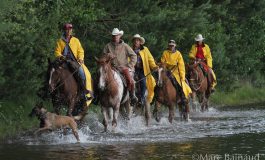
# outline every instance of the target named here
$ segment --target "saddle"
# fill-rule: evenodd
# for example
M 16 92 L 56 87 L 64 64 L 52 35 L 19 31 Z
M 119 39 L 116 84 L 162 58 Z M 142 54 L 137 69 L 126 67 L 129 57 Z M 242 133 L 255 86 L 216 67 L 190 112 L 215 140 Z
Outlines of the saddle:
M 203 72 L 204 76 L 208 77 L 209 69 L 209 67 L 204 63 L 200 62 L 199 64 L 198 62 L 198 65 Z

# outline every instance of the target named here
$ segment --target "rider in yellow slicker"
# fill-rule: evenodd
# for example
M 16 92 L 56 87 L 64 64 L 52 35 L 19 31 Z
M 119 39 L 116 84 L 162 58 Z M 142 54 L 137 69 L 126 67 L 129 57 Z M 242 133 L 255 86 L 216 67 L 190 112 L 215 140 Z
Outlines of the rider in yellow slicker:
M 185 81 L 185 68 L 184 61 L 181 54 L 178 50 L 175 49 L 176 45 L 175 41 L 174 40 L 170 40 L 168 44 L 168 49 L 164 51 L 162 56 L 161 58 L 161 62 L 166 64 L 167 69 L 169 69 L 172 73 L 174 75 L 175 79 L 177 82 L 177 84 L 174 84 L 174 85 L 178 91 L 179 90 L 181 97 L 182 104 L 186 104 L 190 94 L 192 93 L 191 89 Z
M 91 103 L 92 91 L 92 86 L 91 75 L 84 63 L 84 51 L 80 42 L 76 37 L 72 36 L 72 24 L 67 23 L 67 24 L 64 25 L 64 33 L 60 39 L 57 42 L 55 50 L 55 56 L 59 58 L 59 57 L 63 57 L 67 59 L 72 59 L 70 60 L 77 61 L 80 65 L 80 66 L 78 70 L 79 75 L 82 80 L 82 84 L 81 84 L 83 92 L 86 102 L 87 106 Z
M 137 56 L 137 61 L 135 67 L 135 74 L 138 78 L 141 91 L 140 90 L 141 102 L 142 104 L 146 97 L 148 103 L 151 103 L 153 99 L 154 95 L 154 91 L 155 85 L 156 85 L 155 80 L 151 73 L 151 70 L 154 70 L 158 68 L 152 55 L 149 50 L 145 45 L 144 47 L 145 39 L 138 34 L 135 34 L 133 37 L 132 42 L 133 40 L 133 47 L 132 47 Z M 146 91 L 147 89 L 147 95 L 145 95 Z
M 202 35 L 200 34 L 198 34 L 195 38 L 196 44 L 193 44 L 190 51 L 189 56 L 192 62 L 200 60 L 206 63 L 210 70 L 210 76 L 212 76 L 213 80 L 211 84 L 211 92 L 214 92 L 215 89 L 214 88 L 217 84 L 217 82 L 215 74 L 212 69 L 212 58 L 210 49 L 208 45 L 203 42 L 204 39 Z M 209 76 L 208 77 L 209 79 Z

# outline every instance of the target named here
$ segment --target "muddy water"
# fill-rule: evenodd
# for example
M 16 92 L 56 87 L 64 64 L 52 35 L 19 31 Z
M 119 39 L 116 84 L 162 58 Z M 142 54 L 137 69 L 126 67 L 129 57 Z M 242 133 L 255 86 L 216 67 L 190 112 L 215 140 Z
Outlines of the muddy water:
M 212 107 L 209 112 L 202 113 L 194 111 L 191 115 L 192 122 L 181 122 L 177 116 L 173 124 L 168 124 L 166 113 L 159 124 L 153 120 L 148 128 L 145 126 L 142 117 L 133 117 L 130 122 L 120 121 L 115 133 L 102 133 L 103 127 L 101 123 L 101 119 L 94 114 L 89 114 L 87 120 L 88 124 L 78 131 L 82 142 L 78 145 L 72 134 L 63 136 L 60 131 L 49 133 L 45 133 L 37 137 L 31 135 L 23 136 L 15 140 L 10 140 L 3 144 L 0 144 L 0 159 L 25 159 L 29 160 L 40 159 L 65 159 L 69 160 L 88 159 L 182 159 L 186 160 L 215 159 L 239 160 L 244 158 L 261 159 L 265 159 L 265 106 L 258 107 L 256 106 L 224 108 L 216 108 Z

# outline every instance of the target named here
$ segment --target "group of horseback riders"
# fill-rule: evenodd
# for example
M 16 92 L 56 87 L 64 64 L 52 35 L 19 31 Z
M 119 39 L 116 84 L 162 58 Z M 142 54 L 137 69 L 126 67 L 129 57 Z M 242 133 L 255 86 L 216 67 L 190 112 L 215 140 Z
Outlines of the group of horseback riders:
M 145 100 L 149 103 L 152 102 L 154 95 L 154 91 L 156 83 L 154 77 L 150 73 L 158 69 L 158 66 L 148 48 L 144 45 L 145 39 L 138 34 L 135 34 L 132 39 L 133 44 L 132 48 L 121 39 L 122 35 L 125 33 L 117 28 L 114 28 L 111 34 L 112 38 L 111 42 L 105 45 L 103 50 L 103 54 L 111 54 L 115 57 L 112 61 L 112 65 L 121 73 L 122 73 L 126 80 L 132 103 L 138 102 L 138 99 L 135 93 L 135 82 L 134 77 L 129 73 L 133 71 L 139 81 L 140 78 L 139 84 L 141 89 L 140 94 L 141 99 L 140 102 Z M 93 89 L 93 85 L 91 79 L 91 75 L 84 63 L 84 50 L 80 42 L 76 37 L 72 36 L 73 25 L 69 23 L 63 25 L 64 32 L 61 38 L 57 42 L 55 50 L 55 57 L 66 60 L 73 66 L 77 65 L 78 78 L 80 79 L 81 90 L 87 106 L 91 103 L 92 98 L 94 98 Z M 167 69 L 171 71 L 173 75 L 171 79 L 178 92 L 180 93 L 182 103 L 187 103 L 188 96 L 192 93 L 191 89 L 185 80 L 185 65 L 181 53 L 176 48 L 176 42 L 173 40 L 169 40 L 167 48 L 163 53 L 161 59 L 161 63 L 165 64 Z M 204 38 L 200 33 L 195 38 L 196 43 L 191 48 L 189 55 L 189 57 L 192 63 L 198 60 L 205 62 L 207 69 L 209 69 L 214 80 L 211 84 L 211 89 L 212 93 L 216 84 L 216 78 L 212 68 L 212 58 L 209 46 L 203 42 Z

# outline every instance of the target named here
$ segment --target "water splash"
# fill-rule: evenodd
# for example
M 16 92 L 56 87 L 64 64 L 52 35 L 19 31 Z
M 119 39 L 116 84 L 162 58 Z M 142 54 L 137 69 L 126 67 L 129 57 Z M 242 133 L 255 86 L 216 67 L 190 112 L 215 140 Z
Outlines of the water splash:
M 192 112 L 191 115 L 192 122 L 182 122 L 177 111 L 175 120 L 172 125 L 169 123 L 167 118 L 168 114 L 164 113 L 162 118 L 159 123 L 152 119 L 149 127 L 145 126 L 144 118 L 140 116 L 133 117 L 129 122 L 124 120 L 119 120 L 118 125 L 115 132 L 111 132 L 103 133 L 104 128 L 101 122 L 102 120 L 95 114 L 91 114 L 87 115 L 86 123 L 78 132 L 80 137 L 81 143 L 89 143 L 87 144 L 96 143 L 108 144 L 117 143 L 133 143 L 156 142 L 161 142 L 184 141 L 189 139 L 213 136 L 225 136 L 233 134 L 248 133 L 256 133 L 263 132 L 265 128 L 265 110 L 254 109 L 246 110 L 237 109 L 229 110 L 222 110 L 215 108 L 210 108 L 208 112 Z M 22 137 L 20 140 L 28 145 L 43 145 L 47 144 L 52 145 L 76 143 L 76 140 L 70 131 L 68 135 L 63 135 L 61 130 L 48 133 L 44 133 L 37 137 L 31 136 Z

